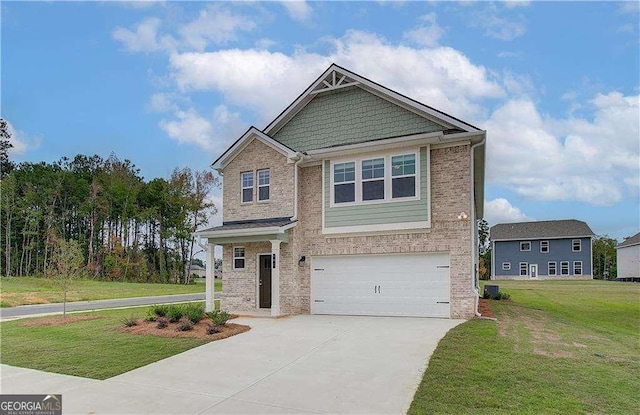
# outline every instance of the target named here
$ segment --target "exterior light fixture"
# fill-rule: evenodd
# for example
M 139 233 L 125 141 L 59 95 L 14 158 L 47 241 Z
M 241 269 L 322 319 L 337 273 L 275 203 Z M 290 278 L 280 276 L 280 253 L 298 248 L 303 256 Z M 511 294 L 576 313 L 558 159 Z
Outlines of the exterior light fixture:
M 298 263 L 299 267 L 303 267 L 304 266 L 306 261 L 306 257 L 305 256 L 301 256 Z
M 457 216 L 458 220 L 464 220 L 468 219 L 468 215 L 463 211 Z

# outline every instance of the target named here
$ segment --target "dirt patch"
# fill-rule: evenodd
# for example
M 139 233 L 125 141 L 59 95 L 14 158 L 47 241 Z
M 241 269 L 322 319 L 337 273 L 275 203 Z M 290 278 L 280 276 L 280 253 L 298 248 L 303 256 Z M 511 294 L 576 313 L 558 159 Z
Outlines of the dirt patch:
M 211 321 L 207 319 L 203 319 L 198 323 L 194 325 L 193 330 L 187 331 L 177 331 L 176 328 L 179 323 L 169 323 L 167 327 L 161 329 L 157 328 L 157 322 L 149 322 L 143 319 L 137 320 L 137 325 L 132 327 L 119 327 L 118 331 L 140 335 L 151 335 L 172 338 L 195 338 L 213 341 L 230 337 L 250 330 L 249 326 L 232 323 L 228 323 L 223 326 L 218 327 L 221 333 L 207 334 L 207 328 Z
M 91 320 L 101 318 L 103 316 L 95 315 L 67 316 L 65 317 L 59 315 L 57 316 L 41 318 L 34 320 L 27 321 L 21 324 L 22 326 L 27 327 L 55 326 L 60 325 L 72 323 L 80 321 Z
M 481 298 L 479 300 L 478 308 L 478 312 L 484 317 L 495 318 L 495 314 L 494 314 L 490 303 L 487 299 Z

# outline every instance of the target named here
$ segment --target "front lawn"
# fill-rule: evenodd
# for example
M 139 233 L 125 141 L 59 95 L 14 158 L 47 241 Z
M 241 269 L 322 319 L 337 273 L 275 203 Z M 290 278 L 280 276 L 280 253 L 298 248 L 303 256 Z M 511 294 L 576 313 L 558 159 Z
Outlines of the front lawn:
M 431 359 L 409 410 L 409 414 L 456 413 L 639 413 L 640 405 L 640 293 L 640 284 L 593 281 L 498 281 L 501 290 L 511 294 L 511 301 L 491 301 L 498 322 L 474 319 L 451 330 L 439 344 Z
M 201 293 L 205 291 L 205 285 L 200 283 L 187 285 L 181 284 L 128 283 L 124 282 L 113 282 L 90 280 L 80 280 L 72 291 L 68 293 L 68 301 L 81 301 L 166 295 L 178 294 Z M 62 302 L 62 293 L 52 280 L 45 278 L 23 277 L 1 277 L 0 282 L 0 307 L 10 307 L 20 305 Z M 215 291 L 222 291 L 222 280 L 215 280 Z

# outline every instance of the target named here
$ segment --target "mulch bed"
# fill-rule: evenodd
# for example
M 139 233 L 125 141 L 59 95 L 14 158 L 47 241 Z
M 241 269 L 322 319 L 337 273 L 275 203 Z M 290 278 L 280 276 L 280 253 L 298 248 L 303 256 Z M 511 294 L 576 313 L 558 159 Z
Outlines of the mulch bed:
M 208 319 L 204 319 L 194 325 L 192 330 L 188 331 L 180 331 L 176 330 L 179 323 L 169 323 L 167 327 L 161 329 L 157 328 L 157 322 L 154 321 L 150 322 L 143 319 L 137 320 L 137 325 L 132 327 L 119 327 L 118 331 L 140 335 L 151 335 L 170 338 L 195 338 L 213 341 L 230 337 L 250 330 L 250 326 L 232 323 L 228 323 L 223 326 L 219 326 L 220 333 L 211 334 L 207 334 L 206 328 L 212 322 Z
M 479 313 L 484 317 L 495 318 L 495 315 L 492 310 L 490 302 L 486 299 L 482 298 L 479 299 L 478 309 Z
M 81 321 L 97 319 L 103 316 L 96 315 L 66 316 L 56 315 L 58 316 L 46 317 L 27 321 L 21 324 L 22 326 L 27 327 L 55 326 L 65 324 Z

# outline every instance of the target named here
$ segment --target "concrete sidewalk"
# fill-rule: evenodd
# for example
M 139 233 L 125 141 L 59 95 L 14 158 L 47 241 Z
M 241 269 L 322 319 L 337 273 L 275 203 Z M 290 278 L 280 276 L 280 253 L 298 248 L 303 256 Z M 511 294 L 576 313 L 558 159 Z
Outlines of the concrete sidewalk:
M 241 318 L 235 322 L 252 326 L 250 331 L 221 341 L 213 342 L 104 381 L 99 381 L 2 366 L 1 393 L 63 393 L 63 413 L 122 414 L 163 414 L 344 413 L 399 414 L 407 411 L 430 356 L 441 338 L 462 321 L 444 319 L 299 315 L 280 319 Z

